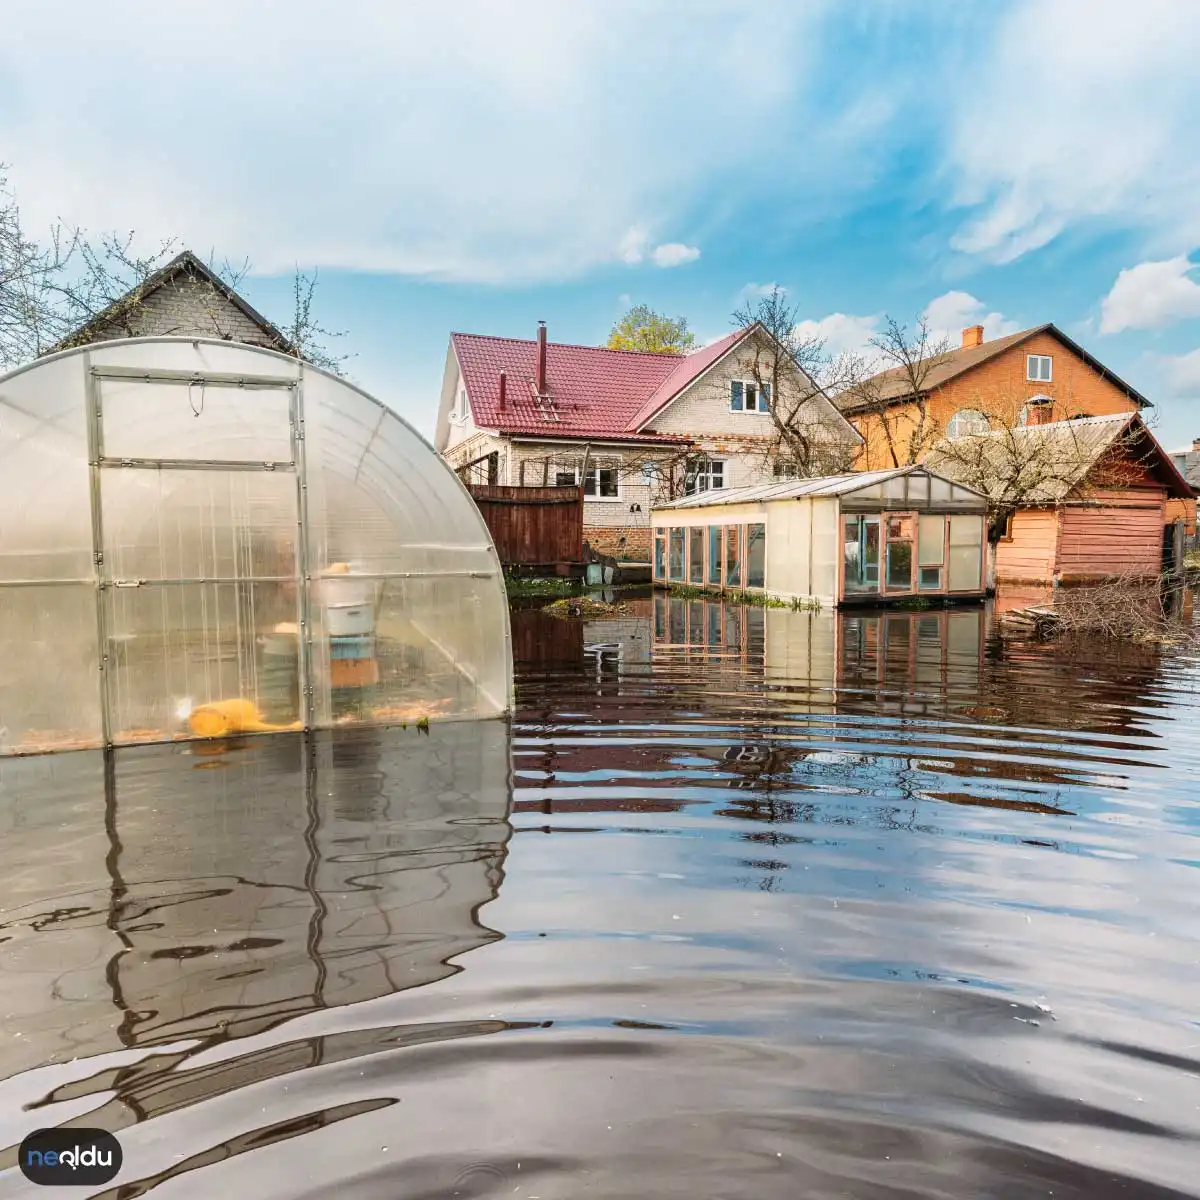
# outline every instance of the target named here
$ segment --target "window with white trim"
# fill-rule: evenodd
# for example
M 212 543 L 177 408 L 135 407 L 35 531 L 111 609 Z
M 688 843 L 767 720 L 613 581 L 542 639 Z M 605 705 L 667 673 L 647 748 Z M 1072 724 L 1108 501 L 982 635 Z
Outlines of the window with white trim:
M 619 472 L 616 464 L 601 464 L 589 463 L 583 482 L 583 492 L 586 499 L 613 500 L 619 499 Z M 555 486 L 578 486 L 578 468 L 566 468 L 558 467 L 555 473 Z
M 725 461 L 705 458 L 696 460 L 686 465 L 684 479 L 684 495 L 692 495 L 712 489 L 722 489 L 725 485 Z
M 1027 379 L 1031 381 L 1044 382 L 1052 382 L 1052 360 L 1051 356 L 1029 354 L 1027 358 Z
M 466 388 L 462 386 L 457 393 L 452 411 L 453 420 L 460 422 L 465 421 L 469 413 L 469 407 Z
M 760 384 L 753 380 L 732 380 L 730 386 L 730 411 L 735 412 L 758 412 L 765 413 L 770 412 L 771 386 L 768 382 Z
M 618 469 L 616 465 L 593 464 L 588 467 L 583 483 L 583 491 L 586 498 L 602 500 L 619 500 L 619 488 Z
M 959 409 L 951 418 L 946 427 L 946 434 L 948 438 L 954 438 L 982 434 L 989 431 L 989 423 L 987 417 L 981 411 L 970 409 Z

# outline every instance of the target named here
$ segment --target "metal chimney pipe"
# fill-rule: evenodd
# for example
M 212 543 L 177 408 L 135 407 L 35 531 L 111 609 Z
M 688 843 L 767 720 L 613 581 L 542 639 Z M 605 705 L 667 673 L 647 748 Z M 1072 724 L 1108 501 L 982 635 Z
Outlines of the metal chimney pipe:
M 547 337 L 546 322 L 543 320 L 538 322 L 538 329 L 537 340 L 538 344 L 536 376 L 536 387 L 539 395 L 547 395 Z
M 506 372 L 501 371 L 499 379 L 499 409 L 502 413 L 506 407 L 506 403 L 507 379 Z

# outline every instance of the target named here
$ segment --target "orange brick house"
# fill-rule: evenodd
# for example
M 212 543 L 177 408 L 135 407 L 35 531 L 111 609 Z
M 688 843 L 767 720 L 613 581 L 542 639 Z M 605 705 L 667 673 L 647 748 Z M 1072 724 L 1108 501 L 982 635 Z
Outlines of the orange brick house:
M 865 471 L 923 461 L 941 439 L 1005 428 L 1046 424 L 1087 417 L 1146 414 L 1152 403 L 1054 325 L 1046 324 L 985 342 L 980 324 L 963 330 L 961 346 L 945 354 L 924 371 L 918 389 L 903 368 L 890 369 L 835 398 L 835 403 L 865 439 L 857 467 Z M 1195 529 L 1196 500 L 1170 498 L 1164 510 L 1165 522 L 1185 521 L 1190 532 Z

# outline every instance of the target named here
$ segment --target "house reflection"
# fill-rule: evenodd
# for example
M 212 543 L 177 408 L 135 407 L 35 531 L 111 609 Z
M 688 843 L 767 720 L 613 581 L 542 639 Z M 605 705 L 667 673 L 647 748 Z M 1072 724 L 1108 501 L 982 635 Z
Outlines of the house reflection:
M 1073 812 L 1086 801 L 1097 761 L 1082 750 L 1075 734 L 1124 736 L 1136 732 L 1141 717 L 1129 689 L 1150 696 L 1160 665 L 1161 651 L 1146 647 L 1094 650 L 1013 641 L 998 634 L 994 606 L 811 613 L 658 593 L 618 620 L 585 621 L 575 663 L 525 661 L 522 719 L 532 735 L 516 759 L 522 793 L 514 807 L 546 814 L 591 811 L 661 812 L 703 803 L 717 792 L 737 792 L 717 811 L 769 821 L 814 820 L 905 822 L 934 818 L 937 808 L 914 809 L 919 800 L 1053 814 Z
M 33 1061 L 115 1048 L 249 1036 L 305 1012 L 367 1000 L 453 975 L 457 956 L 501 937 L 483 923 L 479 910 L 499 893 L 510 832 L 510 745 L 506 722 L 435 723 L 427 734 L 413 729 L 327 731 L 306 739 L 289 735 L 193 748 L 151 747 L 59 758 L 50 772 L 44 759 L 8 763 L 2 781 L 7 812 L 48 808 L 72 842 L 71 879 L 99 882 L 67 903 L 39 901 L 46 883 L 10 873 L 0 888 L 6 939 L 21 948 L 0 963 L 0 986 L 29 1017 L 23 1026 Z M 39 821 L 8 831 L 9 852 L 37 854 Z

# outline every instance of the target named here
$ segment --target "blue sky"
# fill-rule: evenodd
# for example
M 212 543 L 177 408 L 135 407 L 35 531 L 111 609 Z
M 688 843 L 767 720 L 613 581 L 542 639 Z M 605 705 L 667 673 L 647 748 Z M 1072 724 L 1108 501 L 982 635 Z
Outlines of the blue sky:
M 1052 320 L 1155 401 L 1159 434 L 1171 448 L 1200 436 L 1200 5 L 1184 0 L 1030 0 L 1018 2 L 731 0 L 461 0 L 457 3 L 191 2 L 44 0 L 8 8 L 0 50 L 0 155 L 34 231 L 59 217 L 95 230 L 128 228 L 255 264 L 243 292 L 268 315 L 286 319 L 293 265 L 320 268 L 319 304 L 325 324 L 348 331 L 349 374 L 430 435 L 450 330 L 528 336 L 546 318 L 552 340 L 598 343 L 631 301 L 687 316 L 702 341 L 724 334 L 746 288 L 780 283 L 834 348 L 859 346 L 886 313 L 950 332 L 981 319 L 989 336 Z

